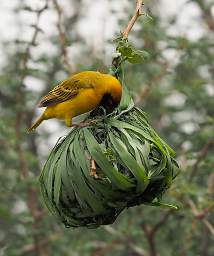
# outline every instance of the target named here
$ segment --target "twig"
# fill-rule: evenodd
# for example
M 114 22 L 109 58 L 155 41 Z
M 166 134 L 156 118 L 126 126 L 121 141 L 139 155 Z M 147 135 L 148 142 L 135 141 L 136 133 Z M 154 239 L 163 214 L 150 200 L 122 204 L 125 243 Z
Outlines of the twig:
M 212 224 L 206 219 L 203 219 L 203 221 L 204 225 L 205 225 L 212 235 L 214 238 L 214 228 Z
M 39 33 L 39 32 L 43 31 L 39 28 L 39 22 L 41 15 L 48 7 L 48 0 L 46 0 L 45 3 L 45 4 L 41 9 L 35 10 L 36 16 L 36 23 L 31 27 L 34 27 L 34 32 L 31 41 L 28 43 L 26 48 L 24 57 L 21 63 L 21 69 L 24 71 L 28 71 L 27 70 L 27 63 L 30 56 L 30 51 L 31 47 L 36 45 L 36 40 Z M 22 83 L 25 77 L 26 73 L 24 72 L 22 73 L 21 82 Z
M 165 62 L 160 64 L 162 67 L 160 74 L 157 74 L 159 75 L 153 77 L 146 86 L 144 86 L 142 90 L 139 95 L 139 96 L 136 97 L 135 102 L 137 104 L 138 104 L 142 101 L 141 100 L 147 97 L 151 91 L 153 87 L 154 86 L 166 75 L 168 67 L 168 63 Z
M 108 232 L 111 236 L 117 236 L 118 238 L 117 240 L 113 240 L 117 242 L 117 244 L 122 244 L 127 243 L 127 244 L 129 247 L 136 255 L 143 256 L 147 255 L 146 251 L 143 248 L 139 247 L 130 241 L 129 237 L 125 237 L 124 239 L 124 234 L 123 234 L 118 230 L 117 230 L 110 226 L 104 226 L 103 229 Z M 128 240 L 128 244 L 127 242 Z
M 209 175 L 208 182 L 208 192 L 211 196 L 214 195 L 214 173 L 213 172 Z
M 208 213 L 212 211 L 214 207 L 214 203 L 210 205 L 210 206 L 200 211 L 196 208 L 196 206 L 192 200 L 188 200 L 188 203 L 190 207 L 191 208 L 193 213 L 195 217 L 196 218 L 200 220 L 202 220 Z
M 200 164 L 208 153 L 209 152 L 209 148 L 214 145 L 214 140 L 211 140 L 207 142 L 203 147 L 199 153 L 199 156 L 197 160 L 193 166 L 192 165 L 192 170 L 189 177 L 189 182 L 191 182 L 196 175 Z
M 143 4 L 143 0 L 137 0 L 136 5 L 135 13 L 134 14 L 128 24 L 123 33 L 123 37 L 126 38 L 128 38 L 128 36 L 134 25 L 139 16 L 143 15 L 142 14 L 142 13 L 141 9 Z
M 196 206 L 192 200 L 188 200 L 188 202 L 187 202 L 189 205 L 196 219 L 202 221 L 209 231 L 213 236 L 214 238 L 214 228 L 212 224 L 205 218 L 207 214 L 211 212 L 214 207 L 214 204 L 210 204 L 212 205 L 208 207 L 201 211 L 198 210 Z
M 26 245 L 17 252 L 17 256 L 20 256 L 25 255 L 31 253 L 35 251 L 35 245 L 33 244 L 28 244 L 30 245 Z M 41 241 L 40 242 L 40 247 L 44 247 L 45 248 L 50 242 L 58 240 L 60 238 L 61 234 L 54 234 L 52 235 L 48 238 Z
M 169 210 L 163 215 L 159 222 L 156 223 L 153 227 L 148 224 L 144 223 L 142 225 L 143 230 L 145 234 L 147 241 L 149 245 L 150 251 L 150 256 L 156 256 L 157 254 L 156 246 L 155 241 L 155 235 L 168 219 L 173 211 L 171 210 Z
M 195 1 L 198 5 L 202 12 L 202 15 L 204 19 L 207 24 L 208 28 L 212 31 L 214 31 L 214 18 L 212 14 L 211 6 L 206 6 L 206 4 L 204 0 L 199 0 Z
M 129 34 L 133 27 L 135 23 L 138 18 L 138 17 L 142 15 L 142 13 L 141 9 L 143 4 L 143 0 L 137 0 L 136 2 L 136 6 L 135 11 L 131 19 L 128 23 L 127 27 L 124 29 L 123 34 L 122 32 L 123 37 L 127 39 Z M 119 69 L 121 64 L 127 59 L 125 58 L 123 59 L 122 60 L 120 56 L 118 57 L 113 58 L 112 63 L 112 64 L 116 69 L 115 74 L 117 78 L 117 73 Z
M 110 252 L 114 249 L 115 249 L 120 246 L 121 248 L 121 242 L 117 240 L 113 240 L 111 241 L 110 241 L 106 243 L 104 242 L 100 242 L 96 241 L 95 246 L 96 247 L 90 255 L 93 256 L 104 256 L 109 252 Z
M 150 252 L 149 256 L 157 256 L 157 253 L 155 241 L 155 233 L 154 233 L 152 228 L 151 226 L 147 224 L 143 224 L 142 226 L 148 243 Z
M 153 227 L 152 232 L 153 234 L 157 232 L 165 223 L 168 219 L 172 213 L 174 211 L 170 210 L 169 211 L 165 213 L 158 223 Z
M 27 74 L 28 66 L 27 68 L 28 61 L 30 57 L 30 49 L 36 45 L 36 40 L 40 30 L 39 25 L 40 18 L 42 13 L 48 8 L 48 0 L 46 0 L 44 7 L 36 11 L 36 13 L 37 17 L 36 22 L 33 26 L 34 28 L 34 32 L 32 38 L 28 44 L 26 48 L 24 56 L 21 62 L 21 69 L 22 71 L 20 79 L 20 85 L 17 91 L 16 96 L 16 104 L 20 106 L 19 107 L 16 113 L 16 117 L 15 130 L 17 141 L 17 146 L 19 158 L 19 162 L 21 171 L 23 178 L 27 177 L 29 173 L 28 169 L 27 164 L 24 158 L 24 152 L 22 148 L 22 138 L 21 125 L 23 120 L 24 114 L 23 110 L 21 106 L 25 105 L 25 100 L 23 96 L 23 91 L 24 85 L 23 83 L 25 78 Z
M 26 48 L 24 56 L 21 62 L 21 69 L 22 71 L 20 81 L 20 85 L 17 91 L 16 96 L 16 104 L 21 106 L 25 105 L 25 100 L 23 96 L 23 89 L 24 85 L 23 83 L 25 78 L 27 74 L 28 66 L 27 68 L 28 61 L 30 57 L 30 49 L 36 45 L 36 40 L 40 30 L 39 26 L 39 22 L 41 15 L 48 7 L 48 0 L 46 0 L 44 7 L 36 11 L 36 13 L 37 17 L 36 22 L 33 26 L 34 28 L 34 32 L 32 38 L 28 44 Z M 29 175 L 27 164 L 25 160 L 24 159 L 24 155 L 21 143 L 22 141 L 21 125 L 23 120 L 24 113 L 22 108 L 20 107 L 19 107 L 16 113 L 16 120 L 15 129 L 17 141 L 17 145 L 19 157 L 20 167 L 22 174 L 23 178 L 25 178 Z
M 61 44 L 61 49 L 63 56 L 63 60 L 66 68 L 69 73 L 71 73 L 73 69 L 73 68 L 69 60 L 68 53 L 66 46 L 66 41 L 67 41 L 65 32 L 62 25 L 62 18 L 63 14 L 62 9 L 59 4 L 57 0 L 53 0 L 54 5 L 58 15 L 57 28 L 58 28 L 60 44 Z
M 21 62 L 21 72 L 19 84 L 16 94 L 16 116 L 15 125 L 16 143 L 19 162 L 20 171 L 21 173 L 21 177 L 24 179 L 28 178 L 29 174 L 29 167 L 25 155 L 22 140 L 23 139 L 22 134 L 22 126 L 23 120 L 25 116 L 25 109 L 26 103 L 24 95 L 25 86 L 24 85 L 24 79 L 26 78 L 28 70 L 28 62 L 30 58 L 30 51 L 32 46 L 33 48 L 36 44 L 36 40 L 38 35 L 41 30 L 39 27 L 39 23 L 41 15 L 48 7 L 48 0 L 46 0 L 44 7 L 40 9 L 35 11 L 36 15 L 36 23 L 32 26 L 34 30 L 32 37 L 29 43 L 27 44 L 24 56 Z M 34 222 L 33 225 L 34 229 L 38 229 L 39 224 L 43 213 L 42 212 L 38 205 L 38 201 L 37 190 L 31 187 L 28 187 L 27 192 L 27 205 L 33 217 Z M 34 250 L 37 255 L 46 255 L 44 248 L 40 246 L 40 240 L 38 235 L 36 232 L 33 236 L 34 240 Z

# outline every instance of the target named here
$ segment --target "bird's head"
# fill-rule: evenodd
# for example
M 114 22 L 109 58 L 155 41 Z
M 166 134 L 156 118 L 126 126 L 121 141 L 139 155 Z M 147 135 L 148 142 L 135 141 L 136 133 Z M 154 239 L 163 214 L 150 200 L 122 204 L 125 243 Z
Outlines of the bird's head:
M 105 82 L 106 80 L 106 87 L 105 85 L 106 92 L 105 94 L 107 99 L 112 107 L 116 107 L 120 102 L 122 94 L 122 88 L 121 84 L 118 79 L 113 76 L 109 75 L 105 75 L 106 77 Z
M 105 113 L 109 114 L 110 113 L 119 105 L 122 95 L 122 88 L 121 84 L 118 79 L 115 78 L 115 77 L 108 74 L 105 74 L 99 73 L 99 83 L 97 83 L 97 85 L 96 89 L 100 96 L 101 96 L 101 100 L 98 107 L 93 111 L 93 115 L 100 115 L 103 113 L 103 109 L 99 107 L 101 106 L 105 109 Z

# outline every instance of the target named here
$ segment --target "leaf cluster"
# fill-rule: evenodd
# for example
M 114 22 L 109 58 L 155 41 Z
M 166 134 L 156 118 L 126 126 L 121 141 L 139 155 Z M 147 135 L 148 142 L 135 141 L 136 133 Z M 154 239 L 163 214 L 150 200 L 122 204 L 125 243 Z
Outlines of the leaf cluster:
M 149 58 L 149 54 L 147 51 L 141 50 L 136 49 L 128 40 L 129 39 L 122 37 L 124 36 L 121 36 L 117 38 L 113 41 L 117 44 L 116 50 L 121 54 L 122 58 L 128 61 L 129 63 L 134 64 L 139 64 L 148 59 Z

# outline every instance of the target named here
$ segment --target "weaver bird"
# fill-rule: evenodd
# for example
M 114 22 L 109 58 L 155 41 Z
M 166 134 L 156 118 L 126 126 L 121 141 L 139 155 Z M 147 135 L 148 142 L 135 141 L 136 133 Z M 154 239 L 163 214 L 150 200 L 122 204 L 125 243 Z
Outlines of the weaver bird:
M 118 105 L 120 101 L 122 92 L 122 88 L 120 82 L 114 77 L 108 74 L 103 74 L 99 72 L 91 71 L 85 71 L 76 74 L 70 77 L 55 87 L 45 96 L 41 100 L 38 105 L 40 107 L 46 107 L 43 113 L 38 119 L 28 130 L 30 132 L 34 131 L 44 120 L 55 118 L 65 120 L 66 126 L 71 127 L 72 125 L 72 118 L 81 114 L 86 113 L 96 108 L 101 105 L 105 108 L 112 109 Z

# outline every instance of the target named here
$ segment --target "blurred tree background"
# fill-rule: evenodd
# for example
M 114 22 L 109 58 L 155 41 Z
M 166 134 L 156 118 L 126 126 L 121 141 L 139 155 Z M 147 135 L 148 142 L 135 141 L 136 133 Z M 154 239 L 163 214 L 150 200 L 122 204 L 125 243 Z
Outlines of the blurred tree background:
M 101 256 L 105 255 L 180 256 L 214 256 L 214 101 L 214 6 L 213 0 L 165 1 L 146 0 L 144 9 L 153 19 L 144 16 L 139 19 L 130 35 L 130 40 L 140 49 L 150 52 L 151 58 L 141 65 L 126 65 L 126 82 L 138 106 L 147 112 L 151 123 L 161 136 L 176 150 L 181 172 L 168 192 L 162 200 L 180 206 L 179 212 L 142 205 L 124 211 L 114 224 L 90 230 L 84 228 L 74 229 L 67 229 L 55 221 L 41 202 L 37 178 L 44 162 L 58 137 L 70 131 L 58 121 L 48 121 L 39 128 L 37 133 L 29 135 L 25 132 L 37 114 L 36 104 L 42 95 L 72 72 L 84 70 L 98 70 L 106 73 L 111 62 L 114 45 L 112 41 L 125 26 L 134 9 L 135 1 L 119 1 L 105 0 L 99 1 L 73 0 L 40 0 L 22 1 L 16 0 L 7 5 L 15 22 L 14 26 L 8 25 L 4 30 L 14 30 L 13 37 L 1 40 L 0 101 L 0 177 L 1 181 L 0 192 L 0 256 L 48 256 L 69 256 L 82 255 Z M 89 23 L 89 15 L 99 17 L 100 22 Z M 174 12 L 170 12 L 173 3 L 180 2 Z M 92 37 L 91 30 L 93 26 L 100 27 Z M 100 10 L 98 3 L 105 6 Z M 6 1 L 1 1 L 2 8 Z

